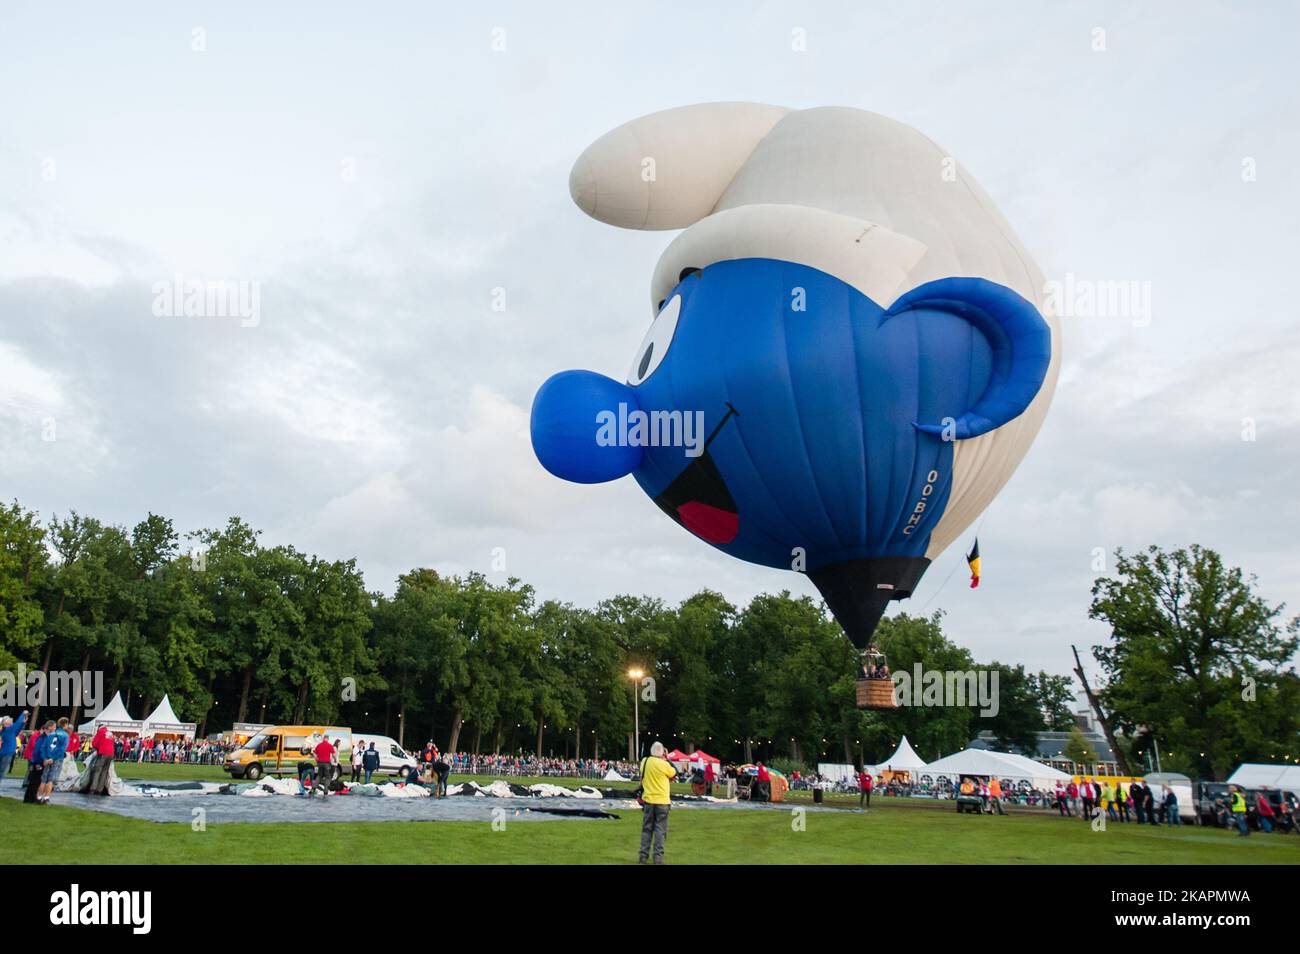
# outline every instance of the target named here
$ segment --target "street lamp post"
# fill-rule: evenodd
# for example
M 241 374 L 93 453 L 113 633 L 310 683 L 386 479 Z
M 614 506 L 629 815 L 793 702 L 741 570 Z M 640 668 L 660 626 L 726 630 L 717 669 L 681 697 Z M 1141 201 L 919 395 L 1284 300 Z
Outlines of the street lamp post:
M 629 678 L 633 680 L 634 702 L 634 761 L 639 760 L 640 755 L 639 742 L 639 689 L 640 681 L 644 674 L 642 670 L 638 669 L 633 669 L 628 671 Z

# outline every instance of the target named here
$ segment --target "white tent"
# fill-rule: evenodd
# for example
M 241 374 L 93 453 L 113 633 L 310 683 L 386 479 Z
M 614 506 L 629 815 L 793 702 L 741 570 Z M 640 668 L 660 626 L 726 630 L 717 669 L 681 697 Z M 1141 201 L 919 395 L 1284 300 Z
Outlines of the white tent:
M 925 766 L 922 772 L 934 776 L 945 776 L 955 778 L 963 774 L 993 776 L 1002 779 L 1026 779 L 1039 788 L 1054 786 L 1057 781 L 1068 782 L 1072 777 L 1051 767 L 1020 755 L 970 748 L 947 756 Z
M 1228 778 L 1227 782 L 1247 788 L 1261 788 L 1280 789 L 1300 793 L 1300 765 L 1279 765 L 1256 763 L 1244 763 Z
M 884 770 L 916 772 L 927 767 L 926 761 L 916 753 L 904 735 L 894 753 L 875 768 L 879 770 Z
M 852 764 L 844 763 L 817 763 L 817 772 L 823 779 L 831 782 L 852 781 L 856 776 L 856 769 Z M 874 771 L 875 767 L 866 767 Z
M 183 722 L 176 715 L 170 703 L 168 696 L 164 695 L 161 701 L 155 709 L 144 721 L 144 727 L 141 734 L 146 737 L 152 737 L 159 734 L 168 735 L 179 735 L 192 740 L 195 734 L 196 724 Z
M 130 733 L 139 734 L 143 728 L 143 723 L 130 717 L 123 702 L 120 691 L 114 695 L 110 703 L 89 721 L 80 725 L 78 731 L 82 734 L 92 734 L 97 731 L 100 726 L 105 726 L 114 733 Z

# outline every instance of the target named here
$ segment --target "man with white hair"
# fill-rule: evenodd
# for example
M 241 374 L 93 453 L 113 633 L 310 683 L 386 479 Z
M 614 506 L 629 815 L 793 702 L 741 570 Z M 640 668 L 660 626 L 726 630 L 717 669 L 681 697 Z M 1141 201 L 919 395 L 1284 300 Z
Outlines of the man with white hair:
M 652 845 L 654 865 L 663 864 L 668 826 L 668 815 L 670 807 L 670 784 L 677 774 L 672 765 L 664 758 L 665 746 L 657 740 L 651 745 L 650 756 L 642 760 L 641 766 L 643 821 L 640 848 L 639 863 L 644 864 L 650 859 Z
M 28 717 L 28 711 L 24 709 L 16 722 L 12 717 L 6 716 L 0 719 L 0 781 L 8 777 L 16 752 L 17 740 Z

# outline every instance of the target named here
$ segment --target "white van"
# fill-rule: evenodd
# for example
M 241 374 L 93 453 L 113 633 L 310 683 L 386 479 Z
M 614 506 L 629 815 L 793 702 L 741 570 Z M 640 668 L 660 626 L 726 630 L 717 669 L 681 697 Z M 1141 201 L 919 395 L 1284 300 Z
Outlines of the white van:
M 368 749 L 372 741 L 380 756 L 380 766 L 375 775 L 394 775 L 404 779 L 411 773 L 418 770 L 418 761 L 406 752 L 395 740 L 386 736 L 354 732 L 353 741 L 362 745 L 363 749 Z
M 1195 820 L 1198 813 L 1193 783 L 1188 776 L 1177 773 L 1152 773 L 1145 776 L 1143 780 L 1152 790 L 1155 808 L 1159 808 L 1163 797 L 1162 786 L 1168 785 L 1176 796 L 1180 818 Z

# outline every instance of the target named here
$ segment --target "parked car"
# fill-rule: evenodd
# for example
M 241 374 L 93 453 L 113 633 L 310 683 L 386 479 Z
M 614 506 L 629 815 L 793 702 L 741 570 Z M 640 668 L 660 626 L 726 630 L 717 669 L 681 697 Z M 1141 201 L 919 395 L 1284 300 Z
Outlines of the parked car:
M 1300 818 L 1300 800 L 1295 793 L 1283 790 L 1264 788 L 1246 790 L 1247 801 L 1250 812 L 1249 819 L 1253 827 L 1258 827 L 1258 802 L 1267 798 L 1273 809 L 1273 824 L 1275 831 L 1300 834 L 1300 827 L 1297 823 Z
M 269 727 L 257 733 L 240 747 L 228 754 L 222 768 L 234 778 L 244 778 L 255 781 L 265 775 L 296 775 L 301 763 L 314 761 L 313 749 L 325 735 L 338 746 L 340 764 L 349 763 L 353 731 L 348 727 L 312 725 L 286 725 Z
M 959 779 L 956 788 L 957 793 L 955 800 L 957 813 L 973 812 L 980 813 L 984 810 L 984 801 L 979 794 L 981 782 L 988 781 L 986 776 L 963 775 Z M 968 780 L 974 783 L 974 793 L 966 793 L 962 791 L 962 786 Z
M 1231 822 L 1227 817 L 1229 806 L 1229 787 L 1227 783 L 1199 781 L 1194 788 L 1195 796 L 1196 820 L 1198 824 L 1217 827 L 1227 827 Z
M 372 741 L 380 755 L 380 765 L 377 774 L 395 776 L 406 779 L 410 773 L 418 771 L 418 760 L 402 748 L 395 740 L 388 736 L 368 734 L 357 734 L 353 738 L 367 749 Z
M 1168 785 L 1174 793 L 1177 799 L 1180 819 L 1194 820 L 1198 813 L 1195 801 L 1193 783 L 1188 776 L 1178 773 L 1150 773 L 1142 779 L 1152 790 L 1158 806 L 1163 798 L 1162 787 Z

